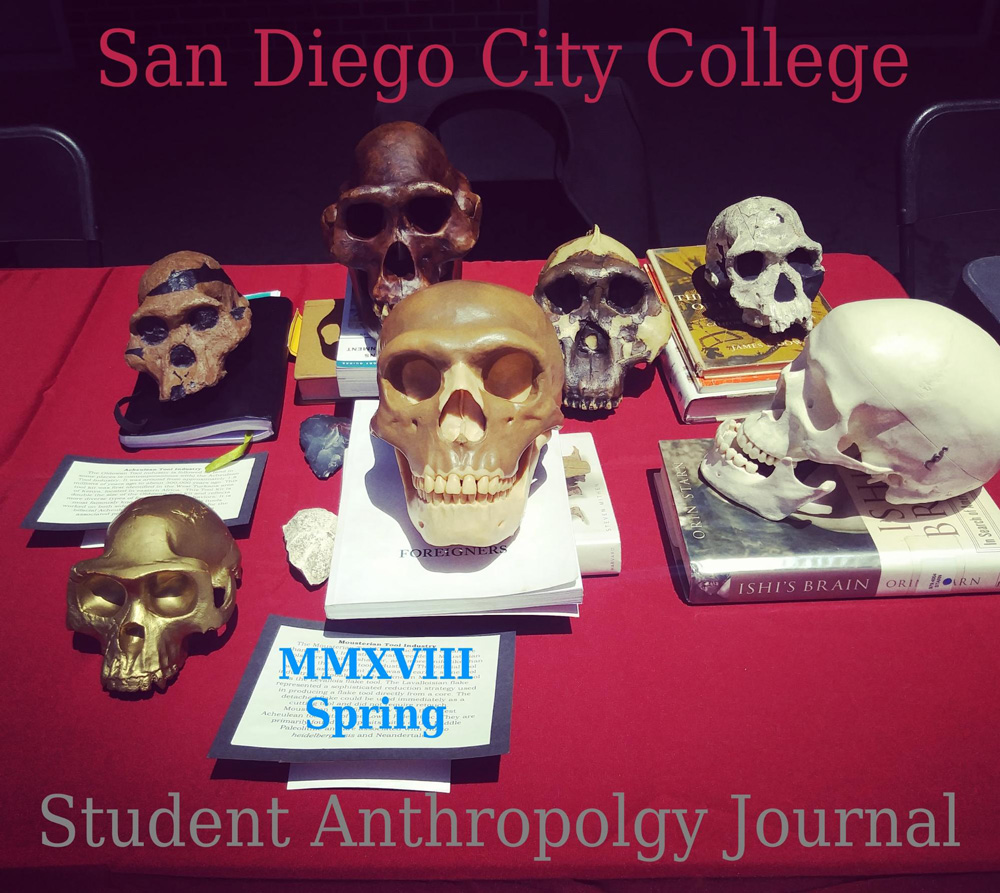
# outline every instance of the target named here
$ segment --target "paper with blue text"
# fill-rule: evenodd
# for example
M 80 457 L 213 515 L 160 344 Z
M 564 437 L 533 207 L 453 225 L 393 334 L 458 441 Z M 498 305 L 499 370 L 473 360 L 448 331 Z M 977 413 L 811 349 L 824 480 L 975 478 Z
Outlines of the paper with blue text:
M 358 635 L 332 631 L 315 622 L 270 617 L 210 752 L 213 757 L 297 762 L 339 759 L 447 759 L 500 754 L 508 750 L 514 643 L 512 633 L 459 636 Z

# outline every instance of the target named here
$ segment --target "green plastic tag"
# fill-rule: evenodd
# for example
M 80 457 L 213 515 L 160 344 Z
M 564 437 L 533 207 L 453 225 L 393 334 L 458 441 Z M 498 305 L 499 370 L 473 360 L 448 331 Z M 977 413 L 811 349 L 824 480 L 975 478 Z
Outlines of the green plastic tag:
M 224 454 L 216 458 L 205 467 L 205 472 L 211 472 L 219 469 L 242 457 L 247 451 L 252 441 L 252 432 L 246 432 L 243 442 Z

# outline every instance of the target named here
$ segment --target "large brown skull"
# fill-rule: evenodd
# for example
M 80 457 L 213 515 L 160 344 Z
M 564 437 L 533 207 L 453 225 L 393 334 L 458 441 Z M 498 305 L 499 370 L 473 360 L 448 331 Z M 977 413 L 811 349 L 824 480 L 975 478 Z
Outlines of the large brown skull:
M 627 247 L 605 235 L 596 226 L 587 235 L 564 244 L 552 253 L 542 271 L 534 292 L 535 300 L 547 314 L 558 334 L 565 361 L 564 405 L 573 409 L 592 410 L 613 410 L 621 401 L 625 375 L 629 369 L 641 362 L 649 362 L 659 355 L 670 336 L 669 316 L 663 309 L 647 276 L 641 269 L 635 256 Z
M 473 193 L 465 176 L 452 166 L 441 143 L 429 132 L 415 123 L 401 121 L 382 125 L 368 133 L 356 147 L 351 178 L 341 186 L 340 198 L 324 210 L 322 221 L 327 245 L 334 259 L 350 268 L 361 316 L 367 328 L 376 336 L 387 314 L 397 303 L 424 286 L 459 277 L 459 261 L 475 245 L 479 234 L 481 208 L 479 196 Z
M 378 366 L 380 403 L 372 422 L 372 432 L 395 447 L 411 521 L 426 541 L 433 545 L 493 545 L 513 534 L 519 527 L 537 459 L 553 428 L 561 425 L 562 360 L 554 330 L 532 299 L 507 287 L 475 282 L 447 282 L 432 286 L 408 298 L 390 315 L 382 329 Z
M 101 557 L 77 563 L 70 571 L 67 595 L 67 628 L 99 639 L 105 654 L 100 677 L 104 688 L 117 691 L 146 691 L 154 685 L 162 691 L 179 671 L 187 658 L 187 636 L 217 629 L 228 621 L 234 609 L 236 590 L 242 572 L 240 551 L 222 520 L 203 503 L 182 494 L 141 498 L 125 508 L 108 529 L 106 549 Z
M 209 256 L 197 252 L 183 251 L 171 254 L 150 266 L 142 276 L 139 289 L 139 307 L 129 320 L 130 336 L 125 354 L 126 362 L 134 369 L 148 373 L 158 382 L 160 401 L 177 400 L 218 383 L 225 376 L 224 359 L 250 331 L 251 313 L 247 300 L 236 289 L 218 262 Z

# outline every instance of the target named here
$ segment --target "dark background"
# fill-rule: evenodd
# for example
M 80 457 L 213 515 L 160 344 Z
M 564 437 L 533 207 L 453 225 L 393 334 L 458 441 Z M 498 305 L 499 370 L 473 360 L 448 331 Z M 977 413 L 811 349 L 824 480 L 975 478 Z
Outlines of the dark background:
M 829 251 L 863 252 L 896 270 L 895 169 L 900 138 L 916 112 L 933 101 L 999 94 L 995 0 L 961 0 L 919 5 L 907 0 L 681 2 L 629 0 L 597 4 L 560 0 L 346 0 L 270 3 L 251 0 L 206 0 L 198 5 L 162 0 L 53 0 L 4 4 L 0 41 L 0 125 L 39 123 L 61 128 L 77 140 L 91 161 L 106 264 L 144 264 L 181 247 L 204 251 L 227 263 L 323 262 L 318 218 L 348 172 L 353 145 L 375 122 L 426 110 L 432 92 L 418 88 L 413 52 L 407 101 L 394 105 L 376 104 L 374 78 L 357 88 L 307 86 L 309 66 L 294 84 L 278 88 L 253 87 L 259 62 L 254 28 L 285 28 L 307 43 L 322 43 L 326 61 L 341 43 L 358 43 L 370 54 L 384 43 L 445 44 L 456 56 L 455 84 L 485 83 L 479 54 L 486 37 L 499 27 L 520 27 L 535 44 L 540 26 L 556 36 L 565 29 L 575 43 L 624 44 L 611 73 L 621 79 L 632 99 L 624 111 L 612 98 L 586 106 L 579 90 L 539 89 L 567 108 L 575 150 L 587 153 L 586 171 L 576 173 L 576 199 L 587 215 L 640 251 L 655 245 L 699 243 L 719 209 L 750 194 L 773 194 L 798 208 L 808 231 Z M 694 32 L 696 46 L 686 51 L 676 39 L 661 57 L 663 73 L 697 67 L 700 51 L 714 41 L 730 45 L 742 61 L 742 26 L 777 26 L 780 67 L 794 43 L 813 43 L 825 57 L 836 43 L 869 44 L 863 91 L 855 103 L 831 102 L 829 80 L 814 88 L 708 87 L 696 75 L 685 88 L 658 86 L 647 69 L 646 46 L 659 29 L 676 26 Z M 180 50 L 184 77 L 185 43 L 215 43 L 223 51 L 226 87 L 150 87 L 141 80 L 146 46 L 163 42 Z M 480 257 L 545 256 L 557 243 L 556 233 L 533 235 L 527 247 L 504 242 L 537 214 L 531 189 L 485 205 Z M 524 165 L 528 176 L 547 176 L 544 140 L 528 126 L 522 135 L 501 116 L 500 131 L 510 142 L 496 153 L 498 137 L 476 123 L 463 129 L 467 153 L 499 154 L 501 167 Z M 100 85 L 101 67 L 118 79 L 123 67 L 100 57 L 99 36 L 110 27 L 134 29 L 141 79 L 126 89 Z M 900 43 L 909 57 L 908 77 L 900 88 L 881 88 L 871 75 L 870 54 L 882 43 Z M 538 69 L 531 49 L 500 60 L 502 70 Z M 655 221 L 636 227 L 647 198 L 655 208 Z M 946 243 L 930 243 L 929 251 L 946 251 Z M 474 182 L 489 172 L 467 171 Z

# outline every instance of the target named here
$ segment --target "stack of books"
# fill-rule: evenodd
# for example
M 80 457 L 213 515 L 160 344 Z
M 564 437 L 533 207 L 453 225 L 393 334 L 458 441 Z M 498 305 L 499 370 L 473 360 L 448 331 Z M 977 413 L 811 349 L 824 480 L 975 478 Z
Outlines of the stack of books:
M 662 467 L 655 476 L 661 511 L 686 599 L 693 604 L 764 602 L 989 592 L 1000 590 L 1000 511 L 984 488 L 930 504 L 897 505 L 885 502 L 886 484 L 868 484 L 869 474 L 831 466 L 817 466 L 807 481 L 813 486 L 832 478 L 838 483 L 829 500 L 830 515 L 795 514 L 780 522 L 769 521 L 718 494 L 701 479 L 698 469 L 711 440 L 660 441 Z
M 681 420 L 686 423 L 705 422 L 745 416 L 770 406 L 781 371 L 801 352 L 806 331 L 797 325 L 785 333 L 774 334 L 741 322 L 742 311 L 728 295 L 716 295 L 704 278 L 705 246 L 649 249 L 646 271 L 671 315 L 674 337 L 668 342 L 661 363 Z M 825 317 L 830 308 L 820 293 L 812 303 L 813 325 Z
M 353 286 L 349 277 L 345 296 L 343 317 L 336 357 L 336 374 L 340 398 L 369 398 L 378 396 L 377 371 L 377 341 L 363 326 L 354 304 Z

